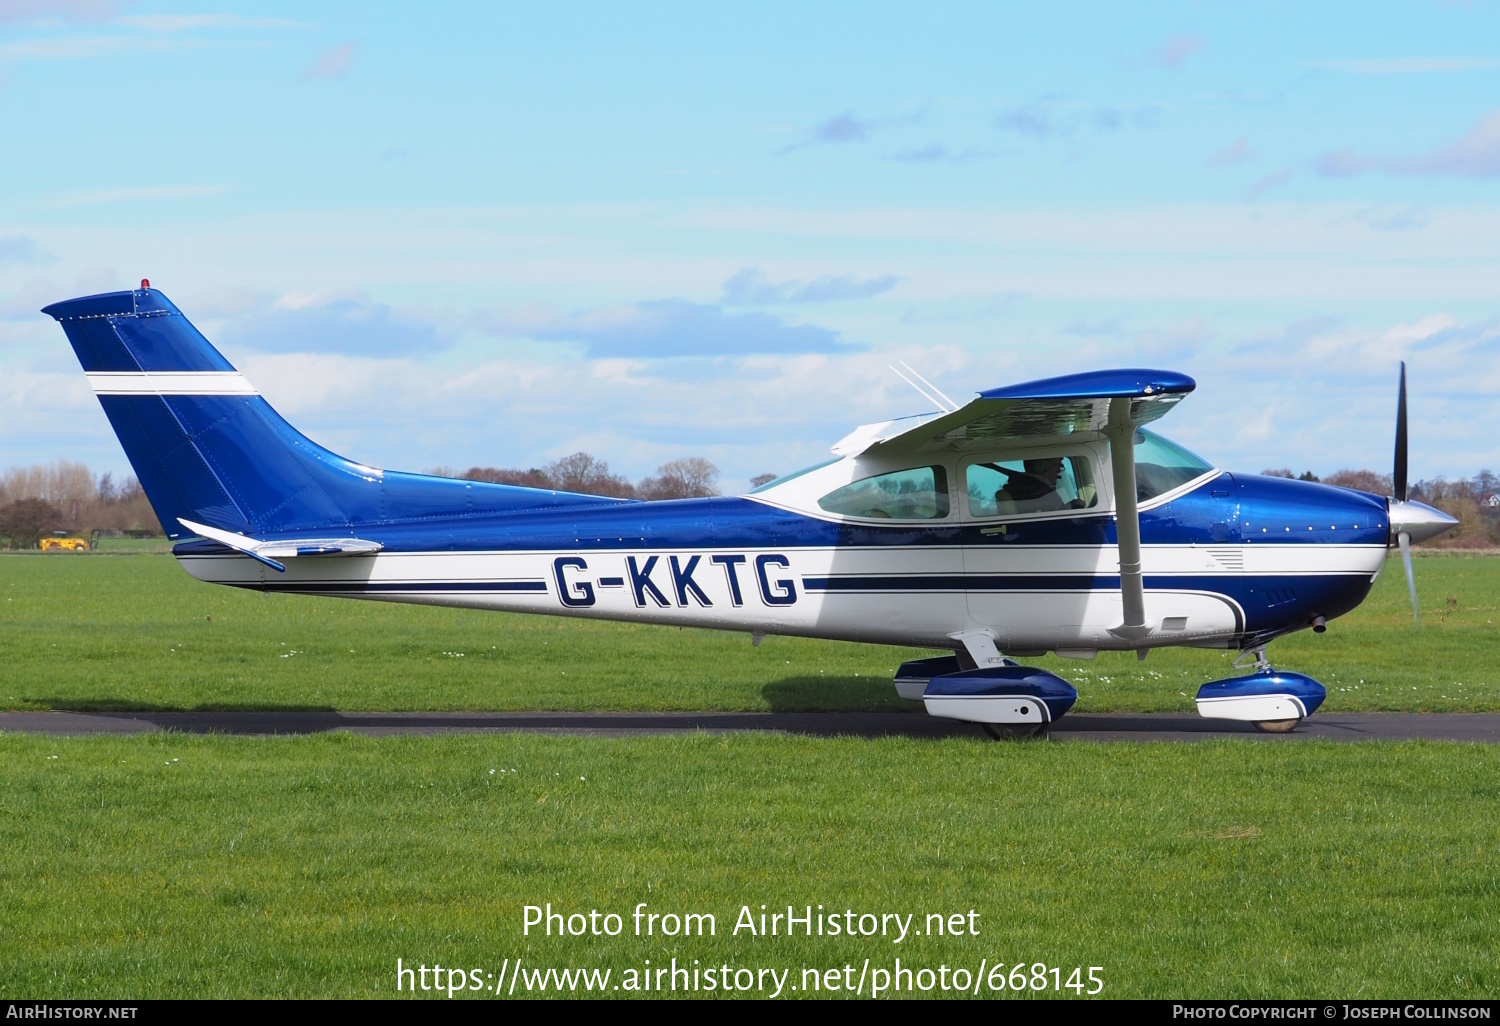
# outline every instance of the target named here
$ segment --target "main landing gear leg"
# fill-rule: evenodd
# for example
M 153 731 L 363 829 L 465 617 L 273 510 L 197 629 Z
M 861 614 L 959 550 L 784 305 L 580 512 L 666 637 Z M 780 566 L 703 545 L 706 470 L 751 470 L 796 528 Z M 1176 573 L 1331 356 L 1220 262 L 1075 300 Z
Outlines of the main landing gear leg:
M 1289 733 L 1300 723 L 1303 717 L 1298 716 L 1293 718 L 1252 721 L 1257 729 L 1266 733 Z M 1273 669 L 1266 654 L 1265 646 L 1260 646 L 1245 653 L 1253 656 L 1254 663 L 1257 673 L 1266 674 L 1272 673 Z
M 1286 733 L 1295 729 L 1300 722 L 1318 708 L 1326 696 L 1326 691 L 1320 683 L 1305 675 L 1273 669 L 1266 655 L 1264 644 L 1245 651 L 1233 664 L 1237 668 L 1244 666 L 1247 659 L 1253 658 L 1256 672 L 1243 676 L 1209 683 L 1202 686 L 1197 694 L 1197 707 L 1201 716 L 1251 722 L 1263 733 Z

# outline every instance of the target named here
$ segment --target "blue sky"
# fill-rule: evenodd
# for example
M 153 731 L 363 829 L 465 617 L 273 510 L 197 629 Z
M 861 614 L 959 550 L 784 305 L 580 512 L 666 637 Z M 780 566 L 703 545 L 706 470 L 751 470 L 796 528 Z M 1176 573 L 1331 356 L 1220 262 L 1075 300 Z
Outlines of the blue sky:
M 585 448 L 634 478 L 679 455 L 709 455 L 734 491 L 752 475 L 813 463 L 854 424 L 921 411 L 926 404 L 886 367 L 905 359 L 955 398 L 1004 383 L 1101 366 L 1156 365 L 1193 374 L 1200 389 L 1162 428 L 1227 469 L 1389 467 L 1397 361 L 1409 361 L 1414 476 L 1465 475 L 1500 462 L 1500 12 L 1495 4 L 1200 4 L 481 4 L 214 4 L 0 1 L 0 466 L 70 458 L 122 473 L 125 461 L 44 303 L 152 278 L 302 430 L 351 457 L 391 468 L 530 466 Z

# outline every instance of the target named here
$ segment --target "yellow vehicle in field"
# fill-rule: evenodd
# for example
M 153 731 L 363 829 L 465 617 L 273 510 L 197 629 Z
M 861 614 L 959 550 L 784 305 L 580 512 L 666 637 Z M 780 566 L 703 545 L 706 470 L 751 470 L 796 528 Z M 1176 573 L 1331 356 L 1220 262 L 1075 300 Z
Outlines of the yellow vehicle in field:
M 51 551 L 88 551 L 90 545 L 86 539 L 69 537 L 52 537 L 40 539 L 39 546 L 42 552 Z

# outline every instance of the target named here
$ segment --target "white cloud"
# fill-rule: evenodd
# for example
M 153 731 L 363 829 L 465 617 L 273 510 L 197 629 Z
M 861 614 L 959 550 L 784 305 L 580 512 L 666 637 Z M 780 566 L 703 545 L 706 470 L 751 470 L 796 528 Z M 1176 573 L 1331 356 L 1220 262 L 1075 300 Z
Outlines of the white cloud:
M 200 47 L 207 44 L 197 39 L 168 39 L 122 35 L 91 35 L 43 37 L 0 44 L 0 61 L 38 61 L 88 59 L 129 52 L 159 52 Z
M 266 353 L 339 354 L 355 357 L 430 355 L 450 348 L 455 338 L 421 310 L 398 310 L 360 295 L 292 292 L 228 317 L 221 330 L 225 343 Z
M 1347 177 L 1373 171 L 1378 171 L 1407 176 L 1449 176 L 1471 178 L 1500 178 L 1500 107 L 1488 113 L 1454 142 L 1434 149 L 1423 155 L 1388 158 L 1362 156 L 1352 148 L 1328 152 L 1318 159 L 1318 172 L 1327 177 Z
M 953 324 L 990 319 L 1006 313 L 1018 302 L 1028 297 L 1027 293 L 1014 290 L 1007 290 L 992 293 L 961 295 L 927 302 L 906 311 L 900 319 L 902 324 L 918 325 L 931 324 Z
M 1202 37 L 1194 33 L 1188 33 L 1171 36 L 1163 44 L 1148 55 L 1148 59 L 1159 66 L 1173 70 L 1178 69 L 1183 66 L 1189 57 L 1204 50 L 1206 45 Z
M 1460 72 L 1500 67 L 1500 60 L 1488 58 L 1434 57 L 1327 60 L 1313 62 L 1311 66 L 1368 75 Z
M 32 264 L 54 259 L 52 255 L 41 248 L 33 238 L 21 235 L 12 235 L 8 236 L 0 236 L 0 266 L 8 264 Z
M 120 6 L 119 0 L 0 0 L 0 24 L 56 21 L 67 22 L 107 21 L 115 15 Z
M 94 190 L 65 194 L 55 199 L 58 207 L 70 207 L 103 203 L 148 201 L 203 197 L 217 195 L 230 191 L 234 186 L 209 184 L 188 184 L 171 186 L 130 187 Z
M 944 144 L 932 143 L 923 146 L 906 148 L 896 151 L 892 156 L 893 160 L 904 163 L 957 165 L 985 159 L 995 155 L 992 151 L 972 147 L 952 148 Z
M 723 467 L 729 486 L 761 471 L 785 471 L 816 460 L 853 425 L 921 411 L 927 406 L 885 367 L 903 358 L 960 402 L 975 390 L 1090 367 L 1164 364 L 1197 377 L 1200 391 L 1162 426 L 1167 433 L 1233 470 L 1289 465 L 1325 473 L 1346 465 L 1384 470 L 1392 421 L 1396 362 L 1407 359 L 1412 381 L 1414 474 L 1461 476 L 1497 462 L 1492 438 L 1500 434 L 1500 416 L 1488 397 L 1500 392 L 1500 318 L 1466 318 L 1438 310 L 1369 328 L 1315 316 L 1261 334 L 1227 330 L 1210 314 L 1140 320 L 1127 331 L 1117 321 L 1048 332 L 1022 324 L 986 347 L 889 345 L 851 352 L 763 353 L 726 357 L 683 376 L 668 361 L 623 355 L 569 361 L 535 346 L 498 357 L 484 339 L 461 340 L 441 359 L 331 352 L 263 352 L 235 343 L 231 356 L 274 405 L 311 437 L 355 459 L 402 470 L 442 464 L 530 466 L 585 448 L 635 478 L 675 456 L 704 454 Z M 56 327 L 33 315 L 0 331 L 0 465 L 82 454 L 97 469 L 125 470 L 111 436 Z M 605 308 L 574 318 L 604 332 L 630 323 L 634 310 Z M 284 314 L 322 310 L 329 296 L 282 296 Z M 245 297 L 230 292 L 217 301 L 230 312 L 245 307 Z M 211 296 L 187 305 L 189 316 L 207 311 Z M 271 309 L 276 297 L 262 293 L 254 309 Z
M 880 118 L 865 118 L 858 115 L 852 110 L 847 110 L 816 124 L 808 135 L 775 151 L 777 155 L 785 155 L 811 146 L 828 145 L 839 145 L 867 142 L 878 129 L 915 124 L 921 121 L 925 111 L 925 106 L 911 113 Z
M 340 78 L 347 77 L 352 70 L 358 43 L 349 42 L 323 50 L 312 65 L 304 72 L 303 77 L 310 80 L 315 79 Z
M 1282 186 L 1291 180 L 1292 172 L 1290 168 L 1283 168 L 1266 175 L 1254 182 L 1246 191 L 1247 198 L 1257 199 L 1269 192 Z
M 119 24 L 148 31 L 167 33 L 203 29 L 255 29 L 266 28 L 287 29 L 308 27 L 305 23 L 279 18 L 253 18 L 232 14 L 198 14 L 176 15 L 157 14 L 121 17 L 117 19 Z
M 736 357 L 751 353 L 789 353 L 836 352 L 850 348 L 835 331 L 813 324 L 792 324 L 764 312 L 730 313 L 715 305 L 694 303 L 677 298 L 590 310 L 581 314 L 559 317 L 549 325 L 532 328 L 529 334 L 536 338 L 581 343 L 591 357 L 679 358 L 684 357 L 709 358 Z
M 1056 96 L 1048 96 L 1002 109 L 992 123 L 997 129 L 1041 141 L 1059 137 L 1070 137 L 1086 129 L 1101 132 L 1113 132 L 1131 128 L 1150 128 L 1158 122 L 1159 110 L 1156 106 L 1124 106 L 1093 104 L 1066 100 Z
M 1243 162 L 1254 155 L 1250 149 L 1246 138 L 1242 137 L 1234 142 L 1210 155 L 1206 163 L 1214 167 L 1226 166 Z
M 889 274 L 863 279 L 850 275 L 823 276 L 810 280 L 796 279 L 773 283 L 757 268 L 742 268 L 723 283 L 723 303 L 734 305 L 819 303 L 871 298 L 889 291 L 900 282 L 900 278 Z
M 1417 231 L 1426 227 L 1431 220 L 1430 212 L 1416 205 L 1393 209 L 1385 208 L 1373 208 L 1360 211 L 1356 216 L 1358 220 L 1370 227 L 1383 232 L 1402 232 Z

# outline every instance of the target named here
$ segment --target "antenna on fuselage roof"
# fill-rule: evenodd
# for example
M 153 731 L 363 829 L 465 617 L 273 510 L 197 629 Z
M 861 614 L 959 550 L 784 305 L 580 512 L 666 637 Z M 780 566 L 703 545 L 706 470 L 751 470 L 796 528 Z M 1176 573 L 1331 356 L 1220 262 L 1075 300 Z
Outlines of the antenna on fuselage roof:
M 910 373 L 910 377 L 895 365 L 888 365 L 889 369 L 921 394 L 924 398 L 938 406 L 946 412 L 954 412 L 960 407 L 950 399 L 934 385 L 904 361 L 898 361 L 901 367 Z M 917 378 L 915 382 L 912 377 Z

